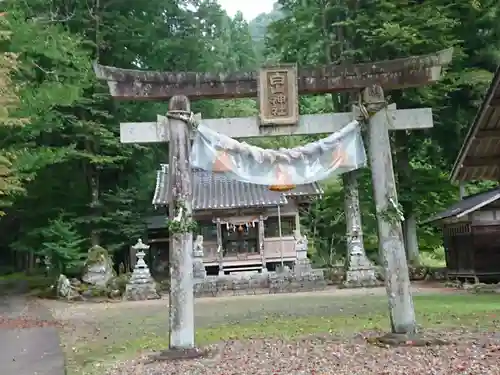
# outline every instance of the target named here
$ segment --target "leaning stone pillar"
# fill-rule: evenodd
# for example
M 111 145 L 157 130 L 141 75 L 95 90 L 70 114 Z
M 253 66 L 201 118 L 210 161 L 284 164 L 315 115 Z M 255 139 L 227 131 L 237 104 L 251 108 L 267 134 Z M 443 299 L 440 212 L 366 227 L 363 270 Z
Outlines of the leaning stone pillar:
M 261 214 L 261 216 L 259 216 L 258 229 L 258 236 L 260 257 L 261 257 L 262 268 L 261 272 L 263 273 L 267 272 L 267 265 L 266 267 L 267 261 L 266 263 L 265 248 L 264 246 L 265 242 L 265 237 L 264 218 Z
M 217 239 L 217 257 L 219 265 L 219 276 L 224 276 L 223 257 L 222 236 L 222 230 L 220 217 L 216 219 Z
M 194 280 L 204 280 L 206 277 L 206 270 L 203 261 L 204 254 L 203 241 L 203 235 L 198 235 L 195 241 L 193 248 L 193 276 Z
M 343 174 L 343 178 L 347 236 L 347 255 L 346 268 L 343 285 L 346 287 L 362 287 L 380 285 L 376 278 L 375 269 L 373 265 L 368 258 L 364 250 L 363 237 L 361 226 L 361 214 L 359 204 L 359 194 L 357 176 L 357 172 L 354 171 Z
M 204 291 L 204 286 L 207 274 L 203 261 L 204 255 L 203 240 L 203 236 L 198 235 L 193 246 L 193 284 L 194 296 L 197 297 L 202 295 Z

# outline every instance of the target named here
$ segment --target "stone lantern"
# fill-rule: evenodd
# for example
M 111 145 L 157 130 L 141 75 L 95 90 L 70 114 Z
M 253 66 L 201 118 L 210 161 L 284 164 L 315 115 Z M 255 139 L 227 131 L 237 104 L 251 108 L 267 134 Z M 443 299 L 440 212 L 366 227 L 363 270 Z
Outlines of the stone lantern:
M 152 277 L 149 268 L 144 260 L 145 254 L 146 256 L 145 250 L 149 250 L 150 246 L 143 243 L 140 238 L 132 248 L 136 251 L 137 261 L 130 279 L 126 286 L 126 289 L 123 298 L 127 300 L 139 300 L 158 299 L 160 297 L 156 289 L 156 283 Z

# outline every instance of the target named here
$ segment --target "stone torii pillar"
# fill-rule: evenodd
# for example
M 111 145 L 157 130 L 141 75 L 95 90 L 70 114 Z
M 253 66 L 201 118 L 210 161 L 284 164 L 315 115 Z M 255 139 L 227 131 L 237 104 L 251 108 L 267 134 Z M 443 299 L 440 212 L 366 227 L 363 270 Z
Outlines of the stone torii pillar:
M 170 338 L 170 349 L 194 349 L 194 303 L 193 280 L 193 238 L 192 231 L 194 227 L 192 219 L 192 172 L 189 159 L 191 145 L 190 139 L 192 115 L 189 101 L 186 96 L 179 95 L 172 97 L 169 103 L 168 122 L 163 124 L 167 129 L 169 136 L 169 187 L 168 192 L 170 252 L 170 272 L 171 278 L 169 306 Z
M 359 198 L 357 171 L 353 171 L 343 175 L 344 200 L 346 223 L 346 232 L 347 236 L 346 243 L 347 251 L 346 268 L 344 274 L 343 286 L 349 288 L 366 287 L 375 286 L 380 284 L 377 279 L 374 266 L 367 256 L 364 248 L 363 237 L 362 222 Z
M 404 218 L 398 202 L 395 178 L 393 168 L 390 142 L 387 124 L 390 115 L 385 101 L 383 89 L 377 84 L 363 91 L 363 114 L 368 117 L 369 137 L 369 156 L 372 174 L 372 180 L 378 228 L 379 252 L 384 270 L 385 282 L 389 305 L 389 311 L 392 333 L 399 334 L 415 334 L 417 328 L 412 296 L 401 222 Z
M 364 248 L 362 222 L 359 198 L 357 171 L 353 171 L 343 175 L 344 200 L 345 208 L 347 240 L 347 259 L 343 285 L 347 287 L 357 287 L 376 286 L 381 284 L 376 277 L 374 266 L 367 256 Z M 424 108 L 408 112 L 404 110 L 396 110 L 395 103 L 386 107 L 383 127 L 386 131 L 415 130 L 433 127 L 432 112 L 430 108 Z M 380 161 L 386 154 L 391 152 L 390 144 L 382 145 L 377 141 L 373 141 L 369 135 L 368 140 L 368 153 L 373 176 L 373 160 Z M 364 121 L 366 114 L 355 104 L 352 108 L 352 115 L 359 121 Z M 373 87 L 381 87 L 376 85 L 363 91 L 364 97 L 368 104 L 372 100 L 368 93 L 374 90 Z M 376 103 L 380 108 L 385 105 L 382 93 L 382 101 Z M 373 180 L 374 192 L 380 187 Z M 393 175 L 392 159 L 388 164 Z M 388 147 L 388 151 L 380 152 L 381 147 Z M 418 113 L 419 110 L 422 116 L 412 117 Z M 380 224 L 380 214 L 377 219 Z M 367 105 L 370 109 L 373 104 Z M 376 100 L 381 100 L 378 96 Z M 427 110 L 427 115 L 423 115 Z

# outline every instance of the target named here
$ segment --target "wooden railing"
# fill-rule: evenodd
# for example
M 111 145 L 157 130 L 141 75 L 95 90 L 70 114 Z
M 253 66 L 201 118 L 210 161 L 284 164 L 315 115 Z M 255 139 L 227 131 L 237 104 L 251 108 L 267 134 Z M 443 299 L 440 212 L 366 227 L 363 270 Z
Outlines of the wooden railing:
M 281 257 L 281 246 L 280 238 L 266 238 L 264 241 L 264 250 L 265 258 L 275 259 Z M 204 241 L 204 262 L 218 262 L 217 245 L 216 241 Z M 237 254 L 233 253 L 224 256 L 224 261 L 242 261 L 253 260 L 260 261 L 260 253 L 252 253 L 241 253 Z M 288 258 L 293 258 L 296 256 L 295 249 L 295 241 L 293 237 L 283 237 L 283 257 Z

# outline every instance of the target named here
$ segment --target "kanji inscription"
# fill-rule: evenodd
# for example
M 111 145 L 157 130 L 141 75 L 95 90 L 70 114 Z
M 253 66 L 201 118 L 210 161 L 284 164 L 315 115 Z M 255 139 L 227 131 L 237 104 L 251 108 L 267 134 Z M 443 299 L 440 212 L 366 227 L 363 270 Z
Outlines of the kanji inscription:
M 297 66 L 294 64 L 287 64 L 274 67 L 269 67 L 261 68 L 259 74 L 259 87 L 260 119 L 261 125 L 291 125 L 296 124 L 299 120 L 297 80 Z

